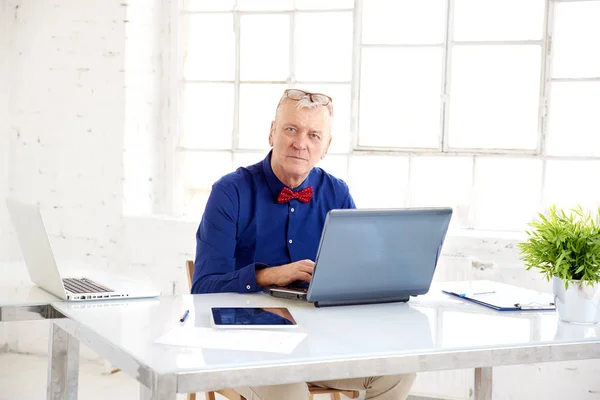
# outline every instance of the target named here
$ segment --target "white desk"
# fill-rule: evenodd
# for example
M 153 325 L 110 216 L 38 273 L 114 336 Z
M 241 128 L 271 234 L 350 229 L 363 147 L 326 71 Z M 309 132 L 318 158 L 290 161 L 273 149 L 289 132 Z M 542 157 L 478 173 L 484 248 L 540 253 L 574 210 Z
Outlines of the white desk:
M 24 262 L 20 261 L 13 262 L 0 262 L 0 321 L 20 321 L 36 319 L 58 318 L 63 317 L 51 307 L 50 303 L 62 301 L 61 299 L 40 288 L 32 282 Z M 140 282 L 140 280 L 124 274 L 116 275 L 105 268 L 88 265 L 74 261 L 60 262 L 61 271 L 66 271 L 66 276 L 86 276 L 109 285 L 116 281 L 128 281 L 128 287 L 138 287 L 142 290 L 146 290 L 149 286 L 149 282 Z
M 60 299 L 34 286 L 0 286 L 0 322 L 15 321 L 22 321 L 53 318 L 58 318 L 61 314 L 56 314 L 50 304 Z
M 0 263 L 0 322 L 7 321 L 17 321 L 41 319 L 51 317 L 53 309 L 49 306 L 51 302 L 60 301 L 57 297 L 41 289 L 31 282 L 22 263 L 6 263 Z
M 54 303 L 54 307 L 68 318 L 53 320 L 53 341 L 51 345 L 49 399 L 76 399 L 78 340 L 142 383 L 142 399 L 173 400 L 177 394 L 252 385 L 257 386 L 321 380 L 452 369 L 476 368 L 475 399 L 491 399 L 492 366 L 583 359 L 600 358 L 600 326 L 564 325 L 558 322 L 554 312 L 531 312 L 501 313 L 445 296 L 433 287 L 429 295 L 413 299 L 407 304 L 388 304 L 340 307 L 317 309 L 307 303 L 277 299 L 262 294 L 244 295 L 227 294 L 165 297 L 159 299 L 105 302 L 92 304 Z M 300 324 L 296 331 L 307 335 L 290 354 L 268 352 L 215 349 L 210 346 L 189 348 L 153 343 L 156 339 L 180 325 L 179 318 L 185 309 L 191 310 L 186 327 L 209 327 L 209 310 L 210 306 L 255 306 L 262 307 L 287 306 Z

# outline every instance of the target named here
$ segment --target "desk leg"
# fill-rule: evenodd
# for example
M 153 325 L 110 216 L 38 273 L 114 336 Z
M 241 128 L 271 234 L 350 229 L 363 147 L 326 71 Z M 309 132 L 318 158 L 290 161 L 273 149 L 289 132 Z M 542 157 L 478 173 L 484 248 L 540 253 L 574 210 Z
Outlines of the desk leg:
M 79 363 L 79 341 L 52 322 L 51 321 L 50 331 L 48 369 L 47 396 L 47 400 L 77 400 Z
M 162 376 L 155 376 L 152 380 L 152 387 L 149 388 L 140 383 L 140 400 L 176 400 L 176 377 L 171 375 L 164 375 Z
M 474 396 L 474 400 L 492 400 L 492 383 L 493 371 L 492 367 L 483 367 L 481 368 L 475 368 Z

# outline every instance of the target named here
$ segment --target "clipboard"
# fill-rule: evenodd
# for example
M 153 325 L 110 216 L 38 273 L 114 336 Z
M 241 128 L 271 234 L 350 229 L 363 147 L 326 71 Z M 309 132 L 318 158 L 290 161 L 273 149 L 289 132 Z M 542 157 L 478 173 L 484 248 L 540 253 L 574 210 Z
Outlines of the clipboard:
M 461 299 L 502 312 L 509 311 L 554 311 L 555 307 L 554 300 L 552 295 L 524 288 L 491 281 L 471 281 L 469 282 L 453 282 L 442 285 L 442 292 Z

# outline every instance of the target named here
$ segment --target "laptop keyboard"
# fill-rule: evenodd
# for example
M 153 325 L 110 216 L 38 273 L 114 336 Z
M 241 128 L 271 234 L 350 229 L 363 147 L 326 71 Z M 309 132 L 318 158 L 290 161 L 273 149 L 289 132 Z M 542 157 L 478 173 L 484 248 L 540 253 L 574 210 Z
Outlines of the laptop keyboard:
M 113 290 L 98 284 L 91 280 L 86 278 L 64 278 L 63 281 L 66 290 L 76 294 L 85 293 L 96 293 L 113 292 Z
M 293 290 L 298 291 L 303 293 L 307 293 L 308 291 L 308 287 L 298 286 L 287 286 L 287 288 Z

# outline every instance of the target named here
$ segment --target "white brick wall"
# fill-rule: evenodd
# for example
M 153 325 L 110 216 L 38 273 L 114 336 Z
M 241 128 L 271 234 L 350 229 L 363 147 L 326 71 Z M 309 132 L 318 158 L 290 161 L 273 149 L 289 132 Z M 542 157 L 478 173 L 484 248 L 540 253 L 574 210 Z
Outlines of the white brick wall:
M 168 60 L 168 47 L 163 45 L 167 37 L 165 29 L 169 24 L 169 19 L 165 18 L 162 0 L 135 0 L 127 2 L 128 22 L 126 26 L 126 55 L 125 59 L 126 99 L 124 170 L 124 201 L 123 205 L 125 214 L 147 215 L 153 212 L 162 211 L 163 197 L 156 193 L 162 189 L 161 180 L 164 176 L 164 142 L 167 132 L 162 128 L 166 122 L 167 114 L 167 97 L 161 95 L 162 85 L 166 83 L 164 69 Z
M 9 168 L 9 157 L 8 134 L 9 129 L 8 110 L 9 99 L 8 86 L 8 60 L 9 26 L 10 20 L 7 0 L 0 0 L 0 203 L 0 260 L 6 257 L 8 249 L 8 217 L 4 203 L 6 197 L 8 192 Z
M 145 214 L 163 209 L 164 199 L 157 194 L 165 183 L 164 176 L 167 111 L 163 91 L 168 53 L 165 49 L 165 31 L 168 20 L 162 0 L 106 0 L 93 2 L 77 0 L 0 0 L 0 170 L 0 199 L 4 200 L 9 184 L 11 193 L 25 200 L 40 202 L 58 259 L 74 259 L 91 264 L 106 265 L 150 277 L 165 294 L 188 292 L 182 263 L 194 255 L 196 222 L 173 221 L 167 218 L 123 217 L 123 199 L 128 214 Z M 537 273 L 524 271 L 519 264 L 514 239 L 457 237 L 450 236 L 435 280 L 489 278 L 543 290 L 549 287 Z M 537 387 L 545 387 L 543 399 L 569 398 L 571 383 L 557 378 L 566 373 L 577 382 L 579 398 L 586 399 L 586 390 L 595 390 L 600 362 L 582 362 L 501 368 L 494 391 L 498 399 L 538 398 Z M 468 392 L 469 372 L 459 371 L 421 375 L 415 389 L 424 394 L 443 394 L 463 399 Z M 0 349 L 7 341 L 14 350 L 44 352 L 46 332 L 39 334 L 40 323 L 3 326 L 0 330 Z M 20 257 L 20 252 L 13 239 L 7 251 L 5 236 L 9 226 L 3 204 L 0 208 L 0 260 Z M 492 268 L 477 268 L 473 262 L 493 262 Z M 10 30 L 10 42 L 4 39 L 5 29 Z M 10 85 L 11 97 L 7 97 L 6 85 Z M 519 385 L 510 384 L 519 375 Z
M 44 1 L 20 1 L 10 0 L 9 7 L 14 14 L 9 53 L 9 70 L 11 93 L 9 109 L 11 125 L 9 144 L 11 159 L 9 179 L 11 194 L 26 201 L 39 202 L 46 216 L 50 233 L 61 255 L 68 257 L 80 257 L 104 264 L 108 262 L 119 231 L 122 196 L 123 157 L 123 132 L 125 108 L 124 79 L 125 19 L 127 10 L 118 0 L 83 3 L 76 0 Z

